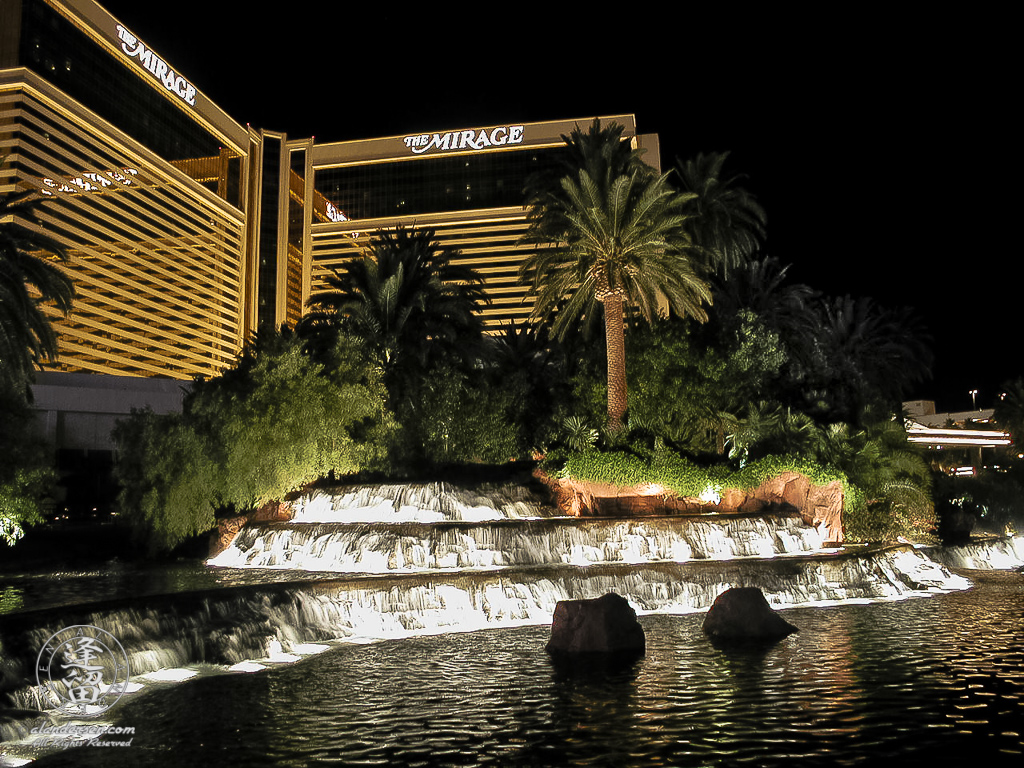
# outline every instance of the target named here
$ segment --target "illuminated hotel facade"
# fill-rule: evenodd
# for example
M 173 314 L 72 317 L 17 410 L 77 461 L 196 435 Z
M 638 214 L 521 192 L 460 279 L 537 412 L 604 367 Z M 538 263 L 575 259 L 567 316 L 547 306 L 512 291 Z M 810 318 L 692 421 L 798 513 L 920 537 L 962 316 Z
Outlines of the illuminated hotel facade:
M 531 251 L 516 244 L 527 227 L 522 190 L 529 174 L 555 165 L 565 143 L 560 139 L 578 124 L 585 129 L 589 120 L 569 120 L 553 122 L 491 126 L 310 146 L 304 175 L 309 182 L 306 198 L 329 204 L 329 215 L 310 221 L 303 257 L 310 266 L 309 291 L 321 290 L 331 269 L 357 254 L 374 232 L 397 226 L 430 227 L 441 244 L 459 250 L 457 262 L 469 265 L 481 275 L 490 304 L 482 311 L 485 326 L 493 330 L 504 323 L 526 320 L 533 306 L 517 279 L 519 267 Z M 658 158 L 657 136 L 637 136 L 632 114 L 602 117 L 624 126 L 624 136 L 646 150 L 646 158 Z
M 516 245 L 526 225 L 522 191 L 526 176 L 557 161 L 563 135 L 592 118 L 543 123 L 499 125 L 325 144 L 240 125 L 204 95 L 200 88 L 123 23 L 91 0 L 0 0 L 0 179 L 0 195 L 34 191 L 48 200 L 38 211 L 43 230 L 66 247 L 77 294 L 71 317 L 58 320 L 60 355 L 55 371 L 186 380 L 214 375 L 232 363 L 253 331 L 262 324 L 295 324 L 311 294 L 323 288 L 331 270 L 360 252 L 375 232 L 398 225 L 433 228 L 442 245 L 454 247 L 482 275 L 490 302 L 483 314 L 489 328 L 529 316 L 530 305 L 516 277 L 527 250 Z M 657 164 L 657 136 L 637 136 L 633 115 L 604 116 L 623 125 L 625 137 L 648 150 L 646 157 Z

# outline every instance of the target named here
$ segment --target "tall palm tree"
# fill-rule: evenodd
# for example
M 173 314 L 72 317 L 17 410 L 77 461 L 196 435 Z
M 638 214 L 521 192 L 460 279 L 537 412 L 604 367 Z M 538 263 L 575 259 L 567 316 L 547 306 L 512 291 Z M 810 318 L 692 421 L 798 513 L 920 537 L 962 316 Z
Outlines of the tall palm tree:
M 432 360 L 445 354 L 464 358 L 473 353 L 481 337 L 482 323 L 477 311 L 486 300 L 479 275 L 470 267 L 452 263 L 458 251 L 440 246 L 432 229 L 412 230 L 401 227 L 375 236 L 363 256 L 346 263 L 326 280 L 332 289 L 313 295 L 308 302 L 310 313 L 303 319 L 300 331 L 309 336 L 344 325 L 369 341 L 381 355 L 387 376 L 393 383 L 403 368 L 416 367 L 424 370 Z
M 728 177 L 723 176 L 723 166 L 730 152 L 701 154 L 687 161 L 677 161 L 676 171 L 680 190 L 693 194 L 685 209 L 691 214 L 686 226 L 694 243 L 712 268 L 726 273 L 740 266 L 753 256 L 763 242 L 766 234 L 766 213 L 753 195 L 738 184 L 744 177 L 739 175 Z
M 660 313 L 664 300 L 677 314 L 707 319 L 702 304 L 711 300 L 711 290 L 698 274 L 689 254 L 689 242 L 683 229 L 686 217 L 681 208 L 688 198 L 671 189 L 667 174 L 659 177 L 622 138 L 623 127 L 613 123 L 603 128 L 596 119 L 587 134 L 576 127 L 565 140 L 569 165 L 555 187 L 548 179 L 531 182 L 526 189 L 529 227 L 520 242 L 539 246 L 524 262 L 519 278 L 528 282 L 536 299 L 534 317 L 554 318 L 554 332 L 563 338 L 570 326 L 582 317 L 593 317 L 599 304 L 603 310 L 607 357 L 609 428 L 615 431 L 622 427 L 626 406 L 624 308 L 631 304 L 649 323 Z
M 44 305 L 51 304 L 66 315 L 71 311 L 74 293 L 72 280 L 55 262 L 67 260 L 66 250 L 60 244 L 42 231 L 38 222 L 36 208 L 42 201 L 24 194 L 0 198 L 0 383 L 17 387 L 26 386 L 34 367 L 56 359 L 58 354 L 57 337 L 49 318 L 43 310 Z

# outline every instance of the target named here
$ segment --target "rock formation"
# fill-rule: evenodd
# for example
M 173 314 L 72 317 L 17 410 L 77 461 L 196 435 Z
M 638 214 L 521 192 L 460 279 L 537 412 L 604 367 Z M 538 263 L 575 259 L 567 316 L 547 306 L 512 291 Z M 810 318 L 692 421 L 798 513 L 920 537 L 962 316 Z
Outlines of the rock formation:
M 551 637 L 546 647 L 551 654 L 605 653 L 642 655 L 645 651 L 645 635 L 637 620 L 635 612 L 626 599 L 615 593 L 608 593 L 599 598 L 584 600 L 558 601 L 553 615 Z
M 843 541 L 842 514 L 844 499 L 842 484 L 836 481 L 823 485 L 815 485 L 805 476 L 795 472 L 785 472 L 750 490 L 724 489 L 718 501 L 689 497 L 680 497 L 652 484 L 626 487 L 580 481 L 572 478 L 557 479 L 538 474 L 552 492 L 555 504 L 563 514 L 575 516 L 632 516 L 705 513 L 748 513 L 761 511 L 770 506 L 784 506 L 797 510 L 803 519 L 822 533 L 823 541 L 838 544 Z
M 703 630 L 711 640 L 718 642 L 757 641 L 775 641 L 799 630 L 780 616 L 771 608 L 760 589 L 755 587 L 729 588 L 718 596 L 706 615 L 703 625 Z
M 271 501 L 261 507 L 230 518 L 222 518 L 218 520 L 217 528 L 212 531 L 210 538 L 210 548 L 209 557 L 215 557 L 227 549 L 244 526 L 251 522 L 288 522 L 294 517 L 295 511 L 288 502 Z

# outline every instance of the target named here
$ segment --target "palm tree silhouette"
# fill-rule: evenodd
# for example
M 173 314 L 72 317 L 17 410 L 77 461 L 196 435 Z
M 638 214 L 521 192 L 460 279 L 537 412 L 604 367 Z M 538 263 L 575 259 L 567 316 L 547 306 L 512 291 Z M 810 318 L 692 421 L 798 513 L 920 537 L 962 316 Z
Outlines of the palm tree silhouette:
M 18 387 L 27 385 L 35 367 L 58 357 L 57 336 L 50 319 L 43 309 L 49 303 L 65 315 L 70 312 L 74 296 L 73 281 L 56 263 L 67 260 L 67 253 L 63 246 L 46 234 L 38 220 L 36 209 L 43 201 L 28 194 L 0 197 L 0 383 Z

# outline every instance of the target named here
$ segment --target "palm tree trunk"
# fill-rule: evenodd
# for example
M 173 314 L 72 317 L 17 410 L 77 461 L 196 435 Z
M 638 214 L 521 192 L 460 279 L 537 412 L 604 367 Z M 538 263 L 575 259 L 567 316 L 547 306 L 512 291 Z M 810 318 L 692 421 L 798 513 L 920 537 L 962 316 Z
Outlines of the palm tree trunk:
M 623 302 L 622 296 L 616 293 L 610 293 L 602 299 L 604 314 L 607 366 L 608 430 L 614 433 L 622 428 L 627 405 L 627 391 L 625 359 L 624 325 Z

